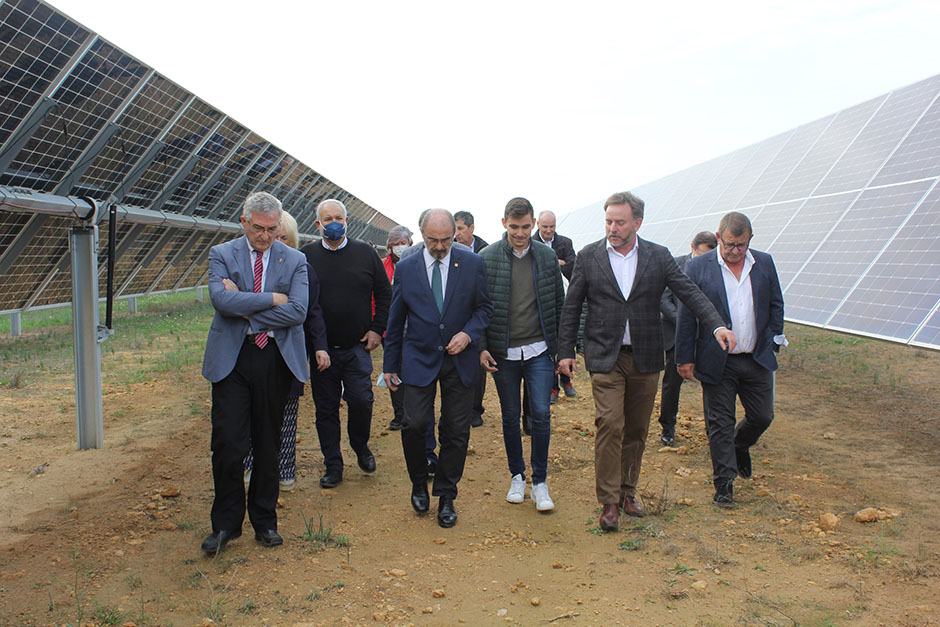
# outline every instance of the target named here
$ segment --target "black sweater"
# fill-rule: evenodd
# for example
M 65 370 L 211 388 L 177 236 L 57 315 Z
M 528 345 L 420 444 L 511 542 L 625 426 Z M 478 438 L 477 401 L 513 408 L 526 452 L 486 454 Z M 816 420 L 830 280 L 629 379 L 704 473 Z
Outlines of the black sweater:
M 336 251 L 327 250 L 319 240 L 301 248 L 316 273 L 320 284 L 320 302 L 326 327 L 329 348 L 349 348 L 358 344 L 367 331 L 372 330 L 381 336 L 385 331 L 391 297 L 391 289 L 386 272 L 378 255 L 371 246 L 361 240 L 347 239 L 346 246 Z M 375 301 L 375 316 L 372 315 L 372 302 L 373 296 Z

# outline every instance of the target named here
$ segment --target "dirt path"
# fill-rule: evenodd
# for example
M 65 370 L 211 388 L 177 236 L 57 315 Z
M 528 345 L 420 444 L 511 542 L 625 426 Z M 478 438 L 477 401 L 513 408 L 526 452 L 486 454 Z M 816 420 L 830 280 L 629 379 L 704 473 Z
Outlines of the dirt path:
M 728 513 L 711 506 L 710 467 L 697 385 L 683 386 L 678 451 L 659 451 L 654 423 L 642 474 L 648 517 L 625 521 L 620 533 L 599 534 L 593 486 L 593 410 L 587 378 L 576 379 L 579 399 L 562 399 L 554 408 L 549 484 L 557 506 L 554 514 L 539 515 L 530 501 L 514 507 L 503 500 L 508 483 L 494 386 L 488 386 L 486 423 L 471 433 L 472 448 L 457 503 L 460 519 L 454 530 L 439 529 L 433 516 L 418 519 L 411 510 L 399 436 L 384 429 L 391 417 L 387 391 L 377 387 L 372 439 L 379 470 L 370 477 L 353 467 L 337 490 L 316 487 L 322 468 L 309 398 L 301 404 L 298 487 L 279 510 L 284 547 L 264 551 L 247 533 L 215 559 L 203 558 L 198 545 L 207 532 L 211 485 L 208 445 L 208 387 L 194 368 L 146 383 L 105 390 L 106 447 L 98 451 L 75 451 L 71 380 L 47 380 L 40 386 L 0 390 L 0 625 L 65 624 L 255 625 L 352 624 L 452 624 L 835 625 L 940 625 L 940 517 L 938 465 L 940 355 L 793 327 L 787 331 L 794 343 L 779 374 L 776 421 L 754 452 L 755 478 L 735 485 L 739 506 Z M 895 509 L 901 515 L 866 525 L 853 521 L 854 513 L 866 507 Z M 825 512 L 842 518 L 836 530 L 823 532 L 816 525 Z

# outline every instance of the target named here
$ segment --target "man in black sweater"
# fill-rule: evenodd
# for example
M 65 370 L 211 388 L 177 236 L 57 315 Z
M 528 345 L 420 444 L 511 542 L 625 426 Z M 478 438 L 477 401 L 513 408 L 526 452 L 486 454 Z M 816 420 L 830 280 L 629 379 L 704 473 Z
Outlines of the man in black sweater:
M 341 398 L 346 401 L 348 410 L 347 431 L 351 448 L 356 452 L 359 467 L 370 474 L 376 469 L 375 458 L 368 446 L 371 426 L 373 398 L 371 377 L 372 363 L 370 352 L 379 345 L 386 326 L 391 296 L 391 287 L 379 256 L 367 242 L 346 238 L 346 208 L 338 200 L 325 200 L 318 205 L 316 223 L 323 239 L 304 246 L 301 250 L 315 271 L 320 283 L 320 302 L 326 327 L 331 366 L 320 373 L 312 368 L 311 386 L 316 408 L 316 426 L 326 469 L 320 480 L 321 488 L 334 488 L 341 482 L 344 465 L 341 451 L 339 410 Z M 373 297 L 375 304 L 374 316 L 372 312 Z

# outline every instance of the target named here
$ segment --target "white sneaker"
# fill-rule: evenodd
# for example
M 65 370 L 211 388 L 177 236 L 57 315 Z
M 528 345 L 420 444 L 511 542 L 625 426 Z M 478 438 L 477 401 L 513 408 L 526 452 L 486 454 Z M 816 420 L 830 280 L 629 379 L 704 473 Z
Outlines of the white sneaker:
M 509 503 L 518 504 L 522 503 L 524 500 L 526 481 L 521 474 L 517 474 L 512 477 L 510 487 L 506 497 L 506 499 Z
M 279 481 L 279 489 L 282 491 L 291 492 L 294 490 L 296 482 L 294 478 L 286 481 Z
M 554 504 L 549 495 L 547 484 L 543 482 L 544 483 L 534 484 L 531 487 L 531 491 L 530 495 L 532 500 L 536 503 L 536 509 L 541 512 L 553 510 Z

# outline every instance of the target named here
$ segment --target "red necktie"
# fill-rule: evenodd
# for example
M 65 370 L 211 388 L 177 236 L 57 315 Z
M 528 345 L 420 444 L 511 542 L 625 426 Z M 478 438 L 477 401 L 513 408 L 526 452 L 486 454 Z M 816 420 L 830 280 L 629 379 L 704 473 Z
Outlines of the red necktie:
M 263 257 L 262 253 L 255 251 L 254 276 L 254 283 L 253 287 L 255 293 L 260 293 L 262 289 L 263 261 Z M 264 349 L 268 341 L 267 333 L 260 333 L 254 335 L 254 341 L 259 349 Z

